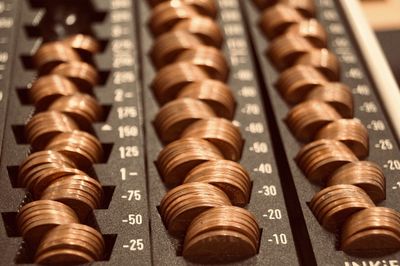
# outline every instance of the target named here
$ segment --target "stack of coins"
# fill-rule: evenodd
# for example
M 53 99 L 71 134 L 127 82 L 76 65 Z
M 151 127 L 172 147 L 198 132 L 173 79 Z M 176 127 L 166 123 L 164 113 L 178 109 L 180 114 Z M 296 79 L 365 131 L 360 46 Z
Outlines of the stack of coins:
M 358 160 L 367 158 L 369 154 L 369 140 L 367 128 L 357 119 L 353 117 L 354 108 L 352 94 L 348 86 L 340 82 L 340 64 L 338 58 L 327 46 L 327 34 L 323 26 L 315 17 L 315 3 L 311 0 L 294 1 L 280 0 L 252 0 L 261 11 L 259 27 L 269 41 L 266 55 L 280 73 L 275 85 L 284 100 L 290 105 L 294 105 L 287 115 L 285 120 L 289 129 L 297 140 L 305 144 L 294 159 L 309 181 L 327 187 L 315 195 L 310 206 L 317 219 L 323 227 L 332 232 L 340 231 L 343 223 L 347 224 L 342 231 L 342 249 L 348 253 L 368 256 L 369 248 L 357 249 L 366 241 L 372 241 L 366 247 L 379 249 L 378 243 L 382 240 L 382 251 L 400 249 L 399 242 L 400 238 L 392 238 L 382 233 L 377 233 L 373 230 L 365 231 L 360 237 L 358 231 L 352 227 L 356 219 L 349 218 L 352 214 L 356 215 L 373 209 L 374 203 L 386 199 L 385 178 L 381 169 L 372 162 Z M 395 215 L 399 215 L 395 210 L 391 210 Z M 392 236 L 397 232 L 391 231 Z
M 99 121 L 103 116 L 101 104 L 93 96 L 92 88 L 98 83 L 99 76 L 90 59 L 94 54 L 100 51 L 100 44 L 90 36 L 78 34 L 59 41 L 49 42 L 40 46 L 33 57 L 39 75 L 30 88 L 30 97 L 35 107 L 35 111 L 25 127 L 26 138 L 32 148 L 32 153 L 20 164 L 17 183 L 31 193 L 33 201 L 22 206 L 17 214 L 17 225 L 24 239 L 35 254 L 34 262 L 42 264 L 55 263 L 79 264 L 102 259 L 105 247 L 102 235 L 95 229 L 79 223 L 86 223 L 91 212 L 102 205 L 103 189 L 98 180 L 90 176 L 93 164 L 100 163 L 104 157 L 102 144 L 93 133 L 92 123 Z
M 392 209 L 383 207 L 374 207 L 365 209 L 354 214 L 347 220 L 343 227 L 341 238 L 341 249 L 350 254 L 356 256 L 364 256 L 366 252 L 371 256 L 380 256 L 398 251 L 400 247 L 400 214 Z
M 241 207 L 246 206 L 250 198 L 251 188 L 251 180 L 248 173 L 239 163 L 244 143 L 240 130 L 232 122 L 235 110 L 235 100 L 228 84 L 229 66 L 224 54 L 220 49 L 223 41 L 223 34 L 215 19 L 217 12 L 215 0 L 194 1 L 190 0 L 170 1 L 153 0 L 148 2 L 152 9 L 148 24 L 154 38 L 154 42 L 150 50 L 149 55 L 157 72 L 151 84 L 154 97 L 161 106 L 154 120 L 154 126 L 161 141 L 166 145 L 159 153 L 156 164 L 162 179 L 167 187 L 172 188 L 161 201 L 159 210 L 165 226 L 171 235 L 183 241 L 183 257 L 197 263 L 207 262 L 212 263 L 236 261 L 254 256 L 258 251 L 260 231 L 254 217 Z M 226 241 L 234 238 L 235 247 Z M 211 252 L 207 246 L 218 247 Z M 221 218 L 227 216 L 232 218 L 228 221 Z M 205 219 L 211 223 L 204 224 Z

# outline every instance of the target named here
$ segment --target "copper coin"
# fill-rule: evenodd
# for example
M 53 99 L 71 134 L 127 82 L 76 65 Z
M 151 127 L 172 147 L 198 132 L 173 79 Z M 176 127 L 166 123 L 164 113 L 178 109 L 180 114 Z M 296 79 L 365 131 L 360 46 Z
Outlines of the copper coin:
M 26 186 L 30 192 L 31 191 L 35 198 L 40 198 L 41 195 L 44 189 L 48 187 L 51 183 L 60 178 L 67 176 L 79 174 L 80 175 L 85 175 L 85 173 L 75 168 L 66 167 L 62 166 L 56 166 L 49 167 L 43 168 L 39 171 L 34 172 L 34 174 L 30 175 L 26 182 Z
M 297 163 L 310 181 L 323 184 L 328 180 L 331 174 L 342 165 L 359 160 L 345 145 L 338 141 L 332 140 L 322 139 L 310 143 L 304 146 L 298 153 L 296 157 Z
M 89 239 L 96 245 L 99 251 L 103 251 L 105 247 L 105 242 L 101 233 L 97 230 L 92 227 L 82 224 L 75 223 L 71 223 L 69 224 L 62 225 L 55 227 L 57 228 L 52 231 L 61 232 L 70 232 L 75 234 L 79 234 L 81 233 L 83 234 Z
M 87 169 L 91 164 L 100 162 L 103 156 L 103 151 L 102 146 L 98 139 L 90 134 L 82 131 L 75 130 L 70 132 L 60 134 L 54 138 L 52 140 L 45 148 L 48 149 L 55 150 L 65 155 L 75 162 L 77 166 L 83 169 Z
M 356 190 L 354 188 L 355 186 L 347 184 L 341 184 L 339 185 L 335 185 L 324 188 L 318 192 L 314 195 L 310 202 L 310 209 L 314 209 L 319 202 L 320 202 L 331 196 L 335 194 L 339 191 L 348 190 L 348 191 L 352 191 Z
M 161 140 L 166 143 L 170 142 L 179 138 L 184 130 L 189 126 L 198 120 L 213 117 L 215 117 L 213 110 L 206 104 L 201 101 L 195 99 L 187 98 L 181 98 L 172 101 L 163 106 L 158 112 L 156 116 L 154 121 L 154 125 Z
M 171 209 L 170 205 L 175 201 L 181 197 L 185 195 L 192 194 L 199 194 L 204 196 L 214 194 L 212 195 L 217 195 L 221 198 L 226 197 L 223 191 L 211 185 L 206 183 L 196 182 L 191 182 L 193 183 L 188 183 L 180 185 L 168 191 L 164 196 L 161 201 L 160 206 L 160 213 L 162 217 L 166 217 L 167 213 L 167 209 Z
M 285 33 L 290 34 L 298 35 L 301 36 L 309 41 L 314 47 L 319 48 L 325 48 L 327 47 L 328 37 L 326 32 L 324 28 L 318 20 L 314 19 L 309 19 L 307 20 L 302 20 L 299 22 L 291 25 L 286 29 Z
M 222 230 L 218 230 L 205 233 L 194 238 L 189 243 L 185 243 L 183 253 L 184 258 L 190 261 L 198 263 L 211 263 L 222 262 L 224 263 L 242 260 L 256 255 L 257 249 L 249 238 L 244 235 L 234 231 Z
M 80 225 L 79 230 L 73 230 L 76 226 L 80 224 L 71 224 L 75 226 L 70 227 L 70 224 L 67 224 L 56 227 L 48 232 L 41 242 L 36 252 L 35 257 L 37 257 L 46 252 L 63 248 L 68 248 L 74 250 L 81 251 L 86 253 L 97 260 L 101 258 L 103 251 L 96 238 L 93 238 L 93 235 L 83 228 L 91 228 L 88 226 Z M 92 229 L 91 232 L 96 230 Z
M 191 224 L 189 228 L 185 238 L 185 242 L 188 241 L 200 231 L 194 232 L 195 227 L 200 226 L 199 230 L 205 230 L 209 231 L 213 227 L 205 228 L 201 225 L 211 219 L 217 220 L 220 219 L 220 222 L 224 223 L 225 220 L 231 220 L 239 223 L 247 228 L 246 230 L 248 235 L 254 242 L 258 246 L 260 235 L 260 229 L 256 219 L 250 212 L 245 209 L 239 207 L 231 206 L 224 206 L 220 207 L 215 207 L 197 216 Z
M 301 36 L 297 35 L 289 34 L 283 34 L 273 40 L 270 44 L 267 51 L 267 55 L 278 70 L 282 70 L 294 65 L 298 58 L 314 49 L 313 45 L 305 38 Z
M 47 232 L 53 228 L 59 225 L 69 223 L 78 223 L 79 221 L 78 219 L 74 219 L 66 216 L 62 216 L 51 214 L 53 215 L 41 215 L 30 220 L 26 225 L 23 230 L 23 239 L 33 246 L 36 246 Z
M 278 0 L 252 0 L 253 4 L 257 6 L 260 10 L 264 10 L 264 9 L 272 6 L 277 4 L 280 1 Z
M 35 210 L 31 210 L 27 211 L 22 215 L 19 216 L 18 225 L 18 227 L 20 231 L 23 235 L 27 232 L 27 230 L 31 225 L 39 220 L 47 218 L 52 219 L 64 219 L 67 221 L 73 221 L 77 220 L 76 214 L 72 214 L 68 212 L 52 209 L 35 208 Z
M 40 150 L 44 148 L 53 138 L 60 134 L 64 132 L 70 132 L 79 128 L 77 124 L 73 120 L 67 116 L 59 112 L 55 111 L 47 111 L 45 112 L 37 113 L 30 119 L 25 127 L 26 137 L 28 141 L 32 146 L 36 150 Z
M 352 184 L 357 186 L 363 189 L 371 198 L 375 202 L 383 201 L 386 197 L 386 191 L 385 178 L 384 174 L 378 165 L 374 163 L 366 161 L 360 161 L 358 162 L 353 162 L 345 165 L 341 167 L 336 171 L 334 173 L 327 183 L 328 186 L 339 184 Z
M 197 144 L 184 152 L 181 152 L 182 148 L 178 146 L 185 144 L 185 142 L 193 139 L 187 138 L 186 139 L 178 140 L 167 145 L 160 153 L 157 160 L 157 163 L 159 167 L 159 170 L 164 181 L 167 185 L 174 185 L 182 183 L 184 178 L 189 171 L 199 164 L 211 160 L 215 160 L 223 158 L 220 152 L 210 143 L 204 140 L 200 139 L 195 139 Z M 168 150 L 172 150 L 179 155 L 173 156 L 168 156 L 167 158 L 162 154 L 170 151 Z
M 233 119 L 236 103 L 232 91 L 226 84 L 220 81 L 211 79 L 205 79 L 205 80 L 194 82 L 186 86 L 178 93 L 177 98 L 186 98 L 184 97 L 192 98 L 200 100 L 204 102 L 211 107 L 217 116 L 229 119 Z
M 46 151 L 41 151 L 30 154 L 19 166 L 18 176 L 17 180 L 20 185 L 23 185 L 25 176 L 34 168 L 41 165 L 57 162 L 67 167 L 76 167 L 72 160 L 68 158 L 60 153 L 54 151 L 44 150 Z
M 294 9 L 287 5 L 281 4 L 277 4 L 263 11 L 261 15 L 259 24 L 265 35 L 270 39 L 272 39 L 282 34 L 292 25 L 300 23 L 304 18 L 296 9 Z
M 67 115 L 73 119 L 82 129 L 86 129 L 90 128 L 92 123 L 100 120 L 102 116 L 102 108 L 96 99 L 87 94 L 75 93 L 74 95 L 64 96 L 61 97 L 56 100 L 49 106 L 49 110 L 53 110 L 61 112 Z
M 185 233 L 188 227 L 195 217 L 201 213 L 211 208 L 219 206 L 225 206 L 230 205 L 229 199 L 226 198 L 227 202 L 225 201 L 220 201 L 214 200 L 210 197 L 206 198 L 202 198 L 198 200 L 193 199 L 184 206 L 186 207 L 181 208 L 171 215 L 170 220 L 168 224 L 168 232 L 173 235 L 179 236 Z
M 202 45 L 202 41 L 198 36 L 193 34 L 190 32 L 182 30 L 173 30 L 165 33 L 157 37 L 154 42 L 150 51 L 150 55 L 153 63 L 157 69 L 158 69 L 174 62 L 179 54 L 187 50 L 194 49 L 198 46 Z
M 76 216 L 76 215 L 73 210 L 66 205 L 58 202 L 57 201 L 47 200 L 36 200 L 38 201 L 33 201 L 26 204 L 19 209 L 18 213 L 17 220 L 19 219 L 18 216 L 20 216 L 28 212 L 28 213 L 32 210 L 40 210 L 41 208 L 48 209 L 52 209 L 67 212 L 71 214 Z M 37 209 L 34 208 L 39 208 Z
M 196 178 L 192 178 L 189 182 L 203 182 L 211 184 L 219 188 L 227 194 L 231 201 L 232 205 L 239 206 L 244 206 L 248 203 L 249 195 L 247 191 L 245 191 L 235 179 L 230 179 L 222 174 L 214 176 L 203 176 Z M 185 181 L 186 184 L 186 178 Z
M 34 55 L 33 59 L 35 66 L 39 71 L 41 75 L 50 73 L 54 68 L 63 63 L 69 62 L 80 61 L 81 59 L 78 53 L 75 52 L 71 47 L 60 41 L 51 42 L 42 44 L 38 49 Z
M 50 190 L 54 190 L 66 188 L 71 189 L 75 189 L 81 191 L 83 191 L 90 195 L 94 202 L 97 209 L 99 207 L 101 202 L 102 192 L 101 185 L 95 180 L 94 179 L 90 182 L 86 182 L 84 179 L 80 180 L 72 178 L 69 178 L 68 176 L 57 180 L 51 184 L 50 184 L 48 188 L 45 189 Z M 97 184 L 93 185 L 94 182 L 98 183 Z
M 177 95 L 183 88 L 191 83 L 203 80 L 209 78 L 208 74 L 201 68 L 197 66 L 187 62 L 178 62 L 164 67 L 158 71 L 153 81 L 151 86 L 156 97 L 159 103 L 163 104 L 176 98 Z
M 338 59 L 334 53 L 325 48 L 320 49 L 316 49 L 309 51 L 301 56 L 296 60 L 295 64 L 300 65 L 309 65 L 315 68 L 321 72 L 328 80 L 333 81 L 338 81 L 340 78 L 340 64 Z
M 324 217 L 327 212 L 335 207 L 340 205 L 346 202 L 352 202 L 356 201 L 361 202 L 371 202 L 365 192 L 356 187 L 352 187 L 354 188 L 340 189 L 324 194 L 318 201 L 314 203 L 312 210 L 314 214 L 319 221 Z
M 346 222 L 343 227 L 342 234 L 341 238 L 344 240 L 362 231 L 377 229 L 382 229 L 390 231 L 394 233 L 400 237 L 400 225 L 399 221 L 395 220 L 385 217 L 372 216 L 361 220 L 355 221 L 350 224 Z
M 186 62 L 198 66 L 204 70 L 208 75 L 212 79 L 216 79 L 224 82 L 227 80 L 229 72 L 229 67 L 224 55 L 220 50 L 216 48 L 211 46 L 201 45 L 189 50 L 183 52 L 176 58 L 176 62 Z
M 55 202 L 48 200 L 39 200 L 39 204 L 29 204 L 28 207 L 23 208 L 19 213 L 18 211 L 17 220 L 17 225 L 19 230 L 23 233 L 28 224 L 37 219 L 37 217 L 51 216 L 58 217 L 63 217 L 67 219 L 78 220 L 78 218 L 75 212 L 67 206 L 59 202 L 59 205 L 53 204 L 55 203 L 50 204 L 46 202 Z
M 216 47 L 217 48 L 221 48 L 223 40 L 223 35 L 220 28 L 216 22 L 212 19 L 208 17 L 204 16 L 196 16 L 189 19 L 183 20 L 177 23 L 173 28 L 172 32 L 177 31 L 186 31 L 194 35 L 200 39 L 203 44 Z
M 363 125 L 359 119 L 339 119 L 328 124 L 319 130 L 316 135 L 314 139 L 333 139 L 338 140 L 342 142 L 348 146 L 359 159 L 364 158 L 368 156 L 369 152 L 369 140 L 367 128 Z
M 172 217 L 179 211 L 193 203 L 199 204 L 202 203 L 208 203 L 210 202 L 230 205 L 229 200 L 224 192 L 218 188 L 214 187 L 209 184 L 202 182 L 193 182 L 191 187 L 184 184 L 177 187 L 180 189 L 174 191 L 172 194 L 168 193 L 168 196 L 166 195 L 161 202 L 160 208 L 163 219 L 167 227 L 170 222 Z
M 95 259 L 83 252 L 69 249 L 58 249 L 42 254 L 42 255 L 35 258 L 35 263 L 38 264 L 49 264 L 58 265 L 63 263 L 74 264 L 82 264 L 94 261 Z
M 282 96 L 287 102 L 292 103 L 297 103 L 304 100 L 307 94 L 315 88 L 323 86 L 328 82 L 326 78 L 319 72 L 314 68 L 310 66 L 302 65 L 297 65 L 283 71 L 276 82 L 276 86 Z M 312 96 L 312 99 L 320 100 L 320 99 Z
M 339 114 L 329 105 L 323 102 L 319 101 L 312 100 L 308 100 L 298 104 L 289 111 L 285 120 L 289 128 L 295 137 L 299 140 L 305 142 L 312 140 L 317 132 L 324 126 L 331 122 L 335 121 L 341 118 Z
M 68 249 L 82 252 L 86 254 L 95 259 L 98 259 L 97 251 L 95 247 L 86 239 L 79 236 L 75 236 L 72 239 L 70 235 L 64 235 L 61 239 L 51 240 L 42 240 L 41 245 L 39 248 L 36 256 L 40 256 L 42 254 L 56 250 L 62 249 Z
M 205 16 L 209 16 L 214 18 L 217 14 L 218 9 L 216 4 L 214 0 L 175 0 L 173 1 L 181 2 L 194 8 L 201 14 Z M 161 3 L 169 1 L 170 0 L 150 0 L 148 1 L 152 7 L 155 7 Z
M 333 232 L 342 225 L 344 221 L 354 213 L 363 209 L 373 207 L 374 205 L 372 201 L 370 203 L 352 202 L 348 201 L 350 202 L 344 203 L 332 209 L 327 213 L 326 213 L 322 219 L 322 226 L 329 231 Z
M 236 162 L 228 160 L 212 160 L 214 161 L 209 161 L 199 165 L 192 169 L 185 178 L 185 182 L 192 182 L 192 178 L 196 178 L 196 177 L 205 175 L 210 174 L 210 175 L 222 173 L 226 175 L 232 176 L 233 178 L 237 180 L 246 191 L 250 191 L 251 187 L 251 181 L 250 176 L 246 169 L 240 164 Z
M 186 128 L 182 133 L 181 138 L 191 137 L 196 138 L 201 138 L 206 140 L 210 142 L 219 148 L 219 149 L 226 159 L 236 161 L 240 159 L 242 151 L 243 145 L 243 140 L 240 132 L 238 128 L 232 124 L 232 122 L 223 118 L 210 117 L 212 118 L 198 120 Z
M 341 243 L 341 248 L 344 252 L 354 256 L 362 257 L 381 256 L 393 253 L 400 250 L 400 237 L 394 233 L 387 230 L 380 229 L 378 230 L 369 230 L 360 232 L 347 239 Z
M 92 55 L 97 53 L 101 50 L 100 44 L 96 39 L 88 35 L 82 34 L 77 34 L 69 37 L 64 40 L 63 42 L 77 51 L 85 55 Z
M 151 10 L 151 13 L 148 22 L 149 27 L 152 33 L 157 36 L 170 30 L 179 22 L 186 19 L 197 16 L 199 14 L 196 9 L 180 1 L 167 1 L 159 4 Z
M 332 210 L 337 207 L 350 203 L 368 204 L 369 206 L 372 202 L 366 193 L 361 190 L 354 190 L 352 191 L 348 190 L 342 193 L 341 192 L 337 192 L 329 197 L 320 202 L 316 205 L 314 210 L 314 214 L 319 221 L 322 222 L 325 216 Z M 353 195 L 348 193 L 353 192 Z
M 191 221 L 186 225 L 187 220 L 180 219 L 175 221 L 174 217 L 179 217 L 179 214 L 189 209 L 189 213 L 197 213 L 195 210 L 200 210 L 214 206 L 225 205 L 231 205 L 229 200 L 226 195 L 221 196 L 219 193 L 209 193 L 205 194 L 204 192 L 197 191 L 197 193 L 189 193 L 176 199 L 168 205 L 165 211 L 164 220 L 167 227 L 171 234 L 178 236 L 185 232 L 187 227 Z M 170 228 L 170 224 L 178 225 Z M 193 219 L 189 217 L 196 217 L 188 214 L 189 219 L 191 219 Z M 185 222 L 185 226 L 181 225 Z M 187 217 L 186 215 L 181 217 Z M 194 209 L 192 212 L 191 209 Z
M 307 100 L 318 100 L 323 101 L 329 104 L 344 118 L 352 118 L 354 109 L 353 104 L 353 96 L 348 86 L 342 83 L 329 82 L 321 85 L 318 85 L 308 92 L 305 98 Z
M 96 207 L 95 202 L 91 196 L 87 193 L 81 190 L 64 188 L 59 189 L 50 191 L 45 191 L 42 195 L 42 199 L 46 199 L 58 201 L 63 203 L 71 207 L 78 215 L 80 221 L 85 221 L 87 217 Z
M 311 0 L 278 0 L 280 4 L 281 3 L 284 4 L 293 8 L 300 12 L 303 16 L 308 18 L 313 17 L 315 16 L 316 10 L 315 2 Z
M 62 96 L 72 95 L 78 92 L 78 88 L 70 81 L 66 78 L 62 76 L 58 75 L 48 75 L 37 78 L 39 79 L 35 80 L 29 90 L 29 94 L 32 101 L 35 105 L 36 109 L 40 111 L 47 109 L 50 104 L 55 100 Z
M 59 65 L 53 69 L 51 73 L 60 75 L 66 77 L 70 80 L 82 91 L 86 92 L 91 90 L 99 81 L 99 77 L 98 73 L 94 67 L 89 64 L 82 62 L 73 61 L 73 62 L 64 63 Z
M 233 206 L 223 206 L 221 207 L 214 207 L 209 210 L 204 212 L 195 218 L 188 228 L 185 238 L 185 242 L 190 242 L 190 240 L 198 236 L 207 232 L 218 230 L 228 230 L 235 231 L 244 235 L 250 239 L 254 244 L 254 246 L 258 247 L 259 235 L 254 233 L 250 224 L 247 217 L 241 213 L 237 213 L 232 209 L 228 209 Z M 221 213 L 211 213 L 209 212 L 215 209 L 225 209 L 225 212 Z M 201 218 L 198 218 L 204 214 L 208 215 Z

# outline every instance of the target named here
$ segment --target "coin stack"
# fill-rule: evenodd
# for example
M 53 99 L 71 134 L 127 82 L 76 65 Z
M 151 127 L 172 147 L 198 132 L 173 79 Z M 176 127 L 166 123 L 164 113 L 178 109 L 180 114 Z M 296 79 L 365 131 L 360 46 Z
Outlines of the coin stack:
M 327 34 L 323 26 L 315 17 L 316 8 L 314 0 L 293 1 L 287 0 L 254 0 L 253 2 L 262 12 L 259 23 L 260 28 L 270 43 L 265 54 L 280 73 L 275 85 L 284 100 L 290 105 L 294 105 L 287 115 L 286 124 L 296 139 L 305 144 L 294 159 L 309 181 L 327 187 L 314 195 L 310 203 L 310 208 L 322 226 L 330 232 L 341 232 L 341 249 L 348 253 L 368 256 L 373 250 L 380 254 L 393 252 L 400 249 L 400 226 L 399 213 L 391 209 L 384 209 L 394 217 L 389 223 L 385 217 L 377 215 L 375 204 L 386 198 L 384 174 L 377 164 L 367 161 L 359 161 L 369 156 L 369 139 L 366 127 L 353 115 L 353 98 L 350 89 L 340 81 L 340 63 L 336 56 L 328 47 Z M 368 222 L 361 226 L 355 224 L 361 222 L 361 218 Z
M 24 240 L 35 253 L 34 262 L 41 264 L 77 264 L 90 262 L 102 259 L 105 247 L 105 242 L 100 232 L 90 226 L 84 225 L 90 213 L 102 204 L 103 189 L 98 180 L 92 177 L 92 165 L 101 162 L 103 157 L 103 148 L 97 137 L 93 135 L 92 123 L 102 119 L 102 107 L 94 96 L 92 90 L 99 80 L 98 72 L 88 59 L 100 50 L 100 43 L 90 36 L 79 34 L 61 40 L 42 44 L 32 58 L 39 75 L 29 89 L 30 98 L 36 109 L 25 127 L 26 138 L 31 146 L 31 153 L 20 165 L 17 180 L 18 185 L 25 188 L 30 194 L 33 201 L 23 205 L 18 211 L 17 224 Z
M 214 0 L 191 1 L 193 0 L 169 1 L 152 0 L 148 2 L 152 8 L 148 23 L 149 29 L 155 38 L 149 54 L 154 67 L 157 71 L 151 86 L 155 98 L 161 106 L 154 120 L 154 125 L 160 139 L 166 145 L 159 153 L 156 164 L 163 181 L 167 187 L 171 188 L 163 198 L 158 209 L 169 234 L 183 240 L 183 258 L 198 263 L 213 263 L 237 261 L 253 256 L 258 252 L 260 232 L 257 222 L 253 215 L 243 208 L 249 202 L 251 190 L 251 181 L 248 173 L 238 162 L 241 157 L 243 141 L 240 131 L 232 122 L 235 110 L 235 100 L 227 81 L 229 74 L 229 67 L 224 54 L 220 49 L 223 41 L 223 35 L 215 19 L 217 15 L 217 6 Z

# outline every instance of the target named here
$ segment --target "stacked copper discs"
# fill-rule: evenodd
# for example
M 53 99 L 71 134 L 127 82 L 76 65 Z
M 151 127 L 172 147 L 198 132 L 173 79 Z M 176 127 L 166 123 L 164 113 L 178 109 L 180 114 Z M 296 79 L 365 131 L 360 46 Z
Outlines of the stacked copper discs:
M 309 181 L 327 187 L 316 194 L 310 203 L 310 207 L 317 219 L 324 228 L 333 232 L 342 228 L 343 223 L 347 224 L 342 231 L 342 249 L 349 253 L 357 253 L 357 249 L 363 241 L 371 240 L 371 244 L 366 244 L 367 247 L 375 247 L 374 241 L 385 241 L 384 249 L 388 250 L 399 249 L 399 245 L 391 237 L 386 238 L 373 230 L 363 232 L 359 238 L 357 229 L 352 229 L 353 219 L 348 217 L 374 209 L 374 203 L 386 199 L 385 178 L 379 166 L 369 161 L 359 161 L 369 156 L 369 140 L 367 128 L 357 119 L 353 117 L 353 98 L 350 89 L 340 81 L 340 64 L 335 54 L 327 48 L 327 34 L 321 23 L 315 19 L 315 2 L 310 0 L 296 1 L 277 0 L 271 1 L 262 1 L 254 0 L 255 5 L 262 10 L 259 26 L 270 43 L 265 54 L 280 73 L 275 85 L 284 100 L 290 105 L 295 105 L 289 112 L 285 120 L 288 127 L 296 139 L 305 144 L 294 159 Z M 364 256 L 368 255 L 368 248 L 362 249 L 359 254 Z
M 356 213 L 349 218 L 344 225 L 341 237 L 341 249 L 350 254 L 356 256 L 365 256 L 366 252 L 370 256 L 381 256 L 387 254 L 394 253 L 400 249 L 400 214 L 393 209 L 382 207 L 375 207 L 365 209 Z
M 232 91 L 226 83 L 229 73 L 229 66 L 223 52 L 220 49 L 223 39 L 222 31 L 214 19 L 217 11 L 215 0 L 191 1 L 181 1 L 148 1 L 153 8 L 148 23 L 150 29 L 155 39 L 149 55 L 157 72 L 151 85 L 155 98 L 161 106 L 154 120 L 154 126 L 161 141 L 166 145 L 159 153 L 156 164 L 162 179 L 167 187 L 173 187 L 162 199 L 159 210 L 165 226 L 170 234 L 183 240 L 184 251 L 183 255 L 186 259 L 196 262 L 209 262 L 234 261 L 250 257 L 257 253 L 259 244 L 260 231 L 254 217 L 244 209 L 232 205 L 243 207 L 249 202 L 251 190 L 251 181 L 248 173 L 238 162 L 241 157 L 243 141 L 240 131 L 232 122 L 235 110 L 235 101 Z M 242 252 L 232 249 L 225 239 L 235 239 L 236 248 L 243 247 Z M 213 254 L 209 253 L 206 243 L 220 247 Z M 232 217 L 229 222 L 221 218 L 226 216 Z M 203 224 L 204 219 L 211 222 Z
M 104 247 L 103 237 L 96 229 L 79 223 L 86 222 L 88 215 L 102 204 L 103 190 L 99 181 L 89 175 L 93 164 L 101 162 L 103 157 L 103 148 L 99 140 L 92 133 L 92 124 L 102 118 L 102 108 L 91 92 L 98 81 L 98 71 L 90 64 L 83 61 L 101 49 L 99 43 L 90 36 L 79 34 L 64 40 L 46 43 L 40 46 L 33 58 L 40 75 L 30 88 L 30 96 L 36 108 L 33 115 L 25 127 L 26 137 L 32 148 L 32 152 L 20 165 L 17 183 L 31 193 L 33 201 L 24 205 L 18 212 L 17 221 L 18 227 L 24 239 L 35 252 L 35 263 L 48 264 L 66 263 L 71 264 L 85 263 L 103 259 Z

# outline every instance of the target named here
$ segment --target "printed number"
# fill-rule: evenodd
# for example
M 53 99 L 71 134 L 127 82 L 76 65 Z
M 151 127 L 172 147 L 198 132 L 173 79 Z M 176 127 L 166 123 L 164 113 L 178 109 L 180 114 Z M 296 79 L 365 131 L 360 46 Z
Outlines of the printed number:
M 249 86 L 245 87 L 242 87 L 239 92 L 239 95 L 243 96 L 241 97 L 249 98 L 257 96 L 257 92 L 255 88 L 254 87 L 250 87 Z
M 247 104 L 243 107 L 245 108 L 242 108 L 242 112 L 249 115 L 256 115 L 260 114 L 260 108 L 258 104 Z
M 123 159 L 135 157 L 138 157 L 139 155 L 139 150 L 137 146 L 127 146 L 125 147 L 121 147 L 119 148 L 120 154 L 120 158 Z
M 273 234 L 273 238 L 274 238 L 276 244 L 279 245 L 279 244 L 286 245 L 287 243 L 287 236 L 285 234 L 281 233 L 282 234 Z
M 393 149 L 393 145 L 389 139 L 380 139 L 376 145 L 374 146 L 382 150 L 391 150 Z
M 267 163 L 262 163 L 262 165 L 261 163 L 257 169 L 256 167 L 257 172 L 260 172 L 264 174 L 271 174 L 272 172 L 272 168 L 271 164 Z
M 134 200 L 138 201 L 141 200 L 141 191 L 139 190 L 127 190 L 128 194 L 128 198 L 127 196 L 128 201 Z
M 119 107 L 117 108 L 118 118 L 121 120 L 127 118 L 133 118 L 137 117 L 137 111 L 136 107 L 131 106 L 129 107 Z
M 264 185 L 262 189 L 262 193 L 266 196 L 275 196 L 277 195 L 277 191 L 275 186 L 273 185 L 267 186 L 269 185 Z
M 384 131 L 385 129 L 385 123 L 384 125 L 383 121 L 379 120 L 372 120 L 368 126 L 367 127 L 375 131 Z
M 252 147 L 250 147 L 250 150 L 255 152 L 256 153 L 267 153 L 268 151 L 268 147 L 267 143 L 263 142 L 257 142 L 253 143 Z
M 254 123 L 250 123 L 248 127 L 247 126 L 246 131 L 250 131 L 248 132 L 255 134 L 260 134 L 264 132 L 264 127 L 262 123 L 258 123 L 252 122 Z
M 398 160 L 389 160 L 387 161 L 388 167 L 391 170 L 400 170 L 400 161 Z
M 130 248 L 128 248 L 132 251 L 136 251 L 138 250 L 140 251 L 144 249 L 144 246 L 143 239 L 131 239 L 130 242 Z
M 121 126 L 119 127 L 118 128 L 119 134 L 119 138 L 124 139 L 122 138 L 130 137 L 134 137 L 138 136 L 138 128 L 135 126 Z
M 134 225 L 138 224 L 138 225 L 142 224 L 143 220 L 142 215 L 140 214 L 129 214 L 128 216 L 128 220 L 129 224 Z
M 282 218 L 282 214 L 280 209 L 268 209 L 267 211 L 267 215 L 268 219 L 273 220 L 277 219 L 278 220 Z

